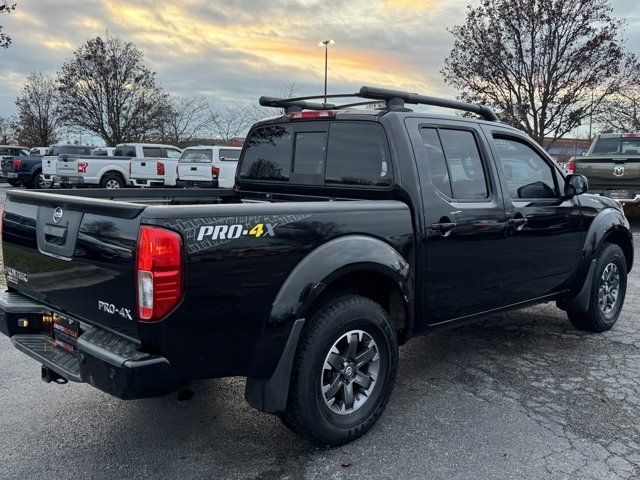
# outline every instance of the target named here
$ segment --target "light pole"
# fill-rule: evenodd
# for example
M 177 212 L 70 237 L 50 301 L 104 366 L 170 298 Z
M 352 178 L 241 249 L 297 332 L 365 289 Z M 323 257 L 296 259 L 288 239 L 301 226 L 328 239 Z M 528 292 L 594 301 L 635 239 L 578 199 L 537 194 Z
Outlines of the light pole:
M 328 45 L 331 44 L 335 44 L 334 40 L 324 40 L 319 43 L 319 46 L 324 46 L 325 48 L 325 55 L 324 78 L 324 103 L 328 102 L 327 101 L 327 80 L 328 58 Z

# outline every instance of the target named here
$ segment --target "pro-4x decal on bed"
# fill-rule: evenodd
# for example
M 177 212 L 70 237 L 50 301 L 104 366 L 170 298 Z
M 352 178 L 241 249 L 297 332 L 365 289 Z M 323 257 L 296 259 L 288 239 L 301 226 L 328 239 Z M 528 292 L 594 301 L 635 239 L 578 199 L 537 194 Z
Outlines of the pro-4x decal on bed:
M 278 227 L 305 219 L 311 216 L 310 214 L 289 214 L 287 215 L 267 215 L 220 217 L 207 217 L 187 219 L 181 219 L 165 222 L 164 226 L 180 231 L 185 241 L 185 246 L 188 253 L 192 254 L 227 243 L 240 238 L 268 238 L 277 237 Z

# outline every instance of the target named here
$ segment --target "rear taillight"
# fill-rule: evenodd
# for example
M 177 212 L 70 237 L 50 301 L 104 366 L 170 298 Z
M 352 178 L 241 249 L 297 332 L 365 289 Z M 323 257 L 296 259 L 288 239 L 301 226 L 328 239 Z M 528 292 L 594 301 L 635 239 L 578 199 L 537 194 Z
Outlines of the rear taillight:
M 165 165 L 161 162 L 157 162 L 156 166 L 157 168 L 157 175 L 160 176 L 164 176 L 165 174 Z
M 139 234 L 137 250 L 137 266 L 136 270 L 138 315 L 141 322 L 154 322 L 160 320 L 174 309 L 182 297 L 182 240 L 178 233 L 158 227 L 142 226 Z
M 575 172 L 575 162 L 572 160 L 570 160 L 567 164 L 567 172 L 570 174 L 574 174 Z
M 219 174 L 220 170 L 218 167 L 214 166 L 213 165 L 211 171 L 213 179 L 217 179 Z
M 77 172 L 81 174 L 85 174 L 87 170 L 88 163 L 86 162 L 79 162 L 77 165 Z
M 14 158 L 13 162 L 13 166 L 14 170 L 19 170 L 21 167 L 22 161 L 20 160 L 15 160 Z

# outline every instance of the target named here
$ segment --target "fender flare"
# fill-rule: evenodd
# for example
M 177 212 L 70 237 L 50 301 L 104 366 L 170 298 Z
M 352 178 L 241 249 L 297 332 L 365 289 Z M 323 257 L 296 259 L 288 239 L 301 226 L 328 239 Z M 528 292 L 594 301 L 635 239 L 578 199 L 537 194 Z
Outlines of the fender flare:
M 126 169 L 118 165 L 113 164 L 109 164 L 99 169 L 96 178 L 99 185 L 104 175 L 111 172 L 116 172 L 123 176 L 126 186 L 129 183 L 128 164 Z
M 348 273 L 365 270 L 382 272 L 397 281 L 410 307 L 408 313 L 410 323 L 412 315 L 411 306 L 413 301 L 411 288 L 409 263 L 391 246 L 378 239 L 363 235 L 348 235 L 330 241 L 320 246 L 307 255 L 292 271 L 281 288 L 273 303 L 269 322 L 276 324 L 293 319 L 293 324 L 278 363 L 270 378 L 266 379 L 247 378 L 244 397 L 251 406 L 266 413 L 277 414 L 286 410 L 291 373 L 298 343 L 305 321 L 304 314 L 314 301 L 330 283 Z
M 347 235 L 329 241 L 313 250 L 294 268 L 285 281 L 273 302 L 269 321 L 279 323 L 285 320 L 305 317 L 306 311 L 330 283 L 348 273 L 369 270 L 378 271 L 388 276 L 398 284 L 407 301 L 413 301 L 412 285 L 410 279 L 410 265 L 392 246 L 376 238 L 364 235 Z
M 33 176 L 36 172 L 37 171 L 42 169 L 42 163 L 41 161 L 39 162 L 35 162 L 30 168 L 29 173 Z
M 609 236 L 618 232 L 623 233 L 631 248 L 631 260 L 633 260 L 633 240 L 628 221 L 622 212 L 614 208 L 607 208 L 598 213 L 589 228 L 582 249 L 583 269 L 588 266 L 601 245 Z M 630 261 L 628 268 L 632 266 Z

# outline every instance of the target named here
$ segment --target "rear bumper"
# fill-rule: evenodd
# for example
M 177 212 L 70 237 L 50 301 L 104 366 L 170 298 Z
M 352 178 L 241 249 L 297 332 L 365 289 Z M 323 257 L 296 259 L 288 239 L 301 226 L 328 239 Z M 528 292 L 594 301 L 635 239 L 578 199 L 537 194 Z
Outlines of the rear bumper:
M 51 313 L 47 307 L 39 304 L 18 293 L 3 291 L 0 295 L 0 332 L 10 337 L 13 344 L 16 348 L 64 378 L 71 381 L 88 383 L 101 390 L 114 396 L 125 399 L 143 398 L 164 395 L 176 390 L 181 384 L 174 369 L 166 358 L 148 354 L 138 351 L 139 344 L 102 329 L 80 322 L 81 332 L 77 339 L 77 352 L 71 353 L 56 346 L 50 333 L 51 325 L 43 321 L 43 315 Z
M 164 180 L 146 179 L 138 179 L 130 178 L 129 181 L 132 186 L 139 187 L 159 187 L 164 186 Z
M 85 183 L 83 178 L 81 177 L 73 177 L 61 175 L 55 175 L 52 180 L 56 183 L 59 183 L 65 185 L 82 185 Z
M 218 179 L 210 181 L 198 181 L 178 180 L 175 185 L 180 188 L 193 188 L 191 187 L 200 188 L 218 188 Z

